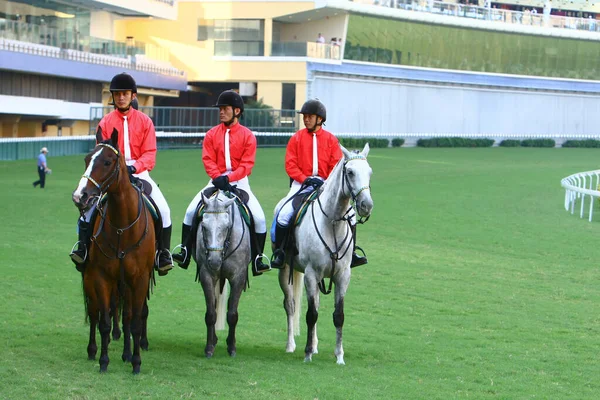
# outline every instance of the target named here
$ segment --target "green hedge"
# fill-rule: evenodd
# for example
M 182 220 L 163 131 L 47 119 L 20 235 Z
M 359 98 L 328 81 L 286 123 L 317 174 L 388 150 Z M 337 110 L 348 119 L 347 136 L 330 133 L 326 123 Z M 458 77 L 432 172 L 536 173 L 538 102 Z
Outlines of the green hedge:
M 588 139 L 586 140 L 569 140 L 565 141 L 562 145 L 562 147 L 571 148 L 600 148 L 600 140 Z
M 521 142 L 521 146 L 524 147 L 540 147 L 551 148 L 555 147 L 555 141 L 552 139 L 527 139 L 522 141 Z
M 389 139 L 365 138 L 339 138 L 339 142 L 348 149 L 358 149 L 362 150 L 362 149 L 366 143 L 369 143 L 370 148 L 385 148 L 389 147 Z
M 491 139 L 475 139 L 455 137 L 449 138 L 442 138 L 420 139 L 417 142 L 417 146 L 422 147 L 491 147 L 495 141 Z
M 521 145 L 521 141 L 519 140 L 503 140 L 499 145 L 499 146 L 504 147 L 520 147 Z
M 405 142 L 405 140 L 401 138 L 395 138 L 393 139 L 392 140 L 392 147 L 401 147 Z

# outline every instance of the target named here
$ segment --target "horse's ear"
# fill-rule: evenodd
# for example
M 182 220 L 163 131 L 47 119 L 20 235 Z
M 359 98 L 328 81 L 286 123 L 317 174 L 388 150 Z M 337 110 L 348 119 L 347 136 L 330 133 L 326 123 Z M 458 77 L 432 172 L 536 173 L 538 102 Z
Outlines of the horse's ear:
M 223 207 L 225 208 L 229 207 L 233 202 L 234 204 L 235 198 L 226 198 L 222 203 Z
M 340 144 L 340 147 L 344 155 L 345 159 L 349 159 L 352 155 L 352 153 L 345 148 L 345 147 Z
M 96 143 L 101 143 L 103 139 L 102 134 L 102 130 L 100 126 L 99 125 L 96 134 Z
M 204 195 L 204 191 L 201 192 L 202 202 L 206 205 L 208 200 L 206 196 Z
M 368 142 L 367 142 L 364 147 L 361 153 L 365 158 L 367 157 L 370 149 Z
M 118 132 L 116 128 L 113 128 L 113 131 L 111 137 L 111 143 L 113 146 L 114 147 L 118 147 Z

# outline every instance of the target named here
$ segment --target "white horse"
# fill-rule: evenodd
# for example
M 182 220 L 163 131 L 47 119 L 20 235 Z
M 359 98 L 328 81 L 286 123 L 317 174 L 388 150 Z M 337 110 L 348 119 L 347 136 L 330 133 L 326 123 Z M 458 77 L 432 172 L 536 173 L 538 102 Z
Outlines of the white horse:
M 250 232 L 233 198 L 229 198 L 221 191 L 209 198 L 202 195 L 205 206 L 202 220 L 198 227 L 196 246 L 194 258 L 198 266 L 197 279 L 199 279 L 203 288 L 206 304 L 205 320 L 207 328 L 207 340 L 205 350 L 206 358 L 212 357 L 218 340 L 215 331 L 224 329 L 224 318 L 226 310 L 229 329 L 227 340 L 227 349 L 230 356 L 236 356 L 236 343 L 235 332 L 238 319 L 238 306 L 241 295 L 246 286 L 248 275 L 247 269 L 251 258 L 250 237 Z M 232 288 L 227 305 L 227 289 L 226 280 Z
M 342 331 L 344 320 L 344 298 L 350 281 L 351 271 L 350 267 L 354 242 L 349 223 L 349 215 L 353 212 L 351 202 L 355 202 L 356 210 L 361 218 L 369 218 L 373 207 L 373 202 L 370 192 L 370 181 L 372 170 L 367 161 L 369 147 L 367 143 L 361 153 L 352 153 L 341 146 L 344 157 L 337 163 L 330 175 L 320 189 L 320 193 L 317 199 L 309 205 L 305 216 L 295 230 L 297 255 L 292 251 L 287 252 L 286 263 L 279 273 L 279 282 L 284 294 L 284 307 L 287 313 L 288 337 L 286 352 L 294 352 L 296 347 L 294 336 L 299 334 L 299 320 L 302 291 L 302 286 L 306 287 L 308 306 L 306 317 L 308 331 L 305 352 L 305 362 L 312 361 L 312 355 L 318 353 L 317 347 L 318 343 L 316 324 L 318 317 L 320 283 L 326 278 L 335 284 L 335 307 L 333 318 L 336 329 L 336 341 L 335 354 L 338 364 L 345 365 L 342 341 Z M 294 269 L 291 277 L 290 262 Z M 322 284 L 321 290 L 326 293 Z

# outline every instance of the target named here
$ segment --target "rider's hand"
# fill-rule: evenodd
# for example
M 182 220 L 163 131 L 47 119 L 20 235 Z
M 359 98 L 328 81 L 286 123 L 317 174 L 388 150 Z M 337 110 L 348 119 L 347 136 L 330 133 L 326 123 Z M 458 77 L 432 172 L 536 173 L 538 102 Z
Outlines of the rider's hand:
M 230 190 L 231 185 L 229 183 L 229 179 L 227 175 L 222 175 L 212 180 L 213 187 L 214 186 L 222 191 Z
M 131 165 L 129 166 L 127 166 L 127 170 L 130 176 L 131 175 L 132 175 L 136 173 L 137 171 L 135 167 Z
M 312 186 L 316 188 L 320 187 L 323 183 L 323 182 L 324 181 L 317 177 L 308 177 L 303 183 L 303 185 L 310 186 Z

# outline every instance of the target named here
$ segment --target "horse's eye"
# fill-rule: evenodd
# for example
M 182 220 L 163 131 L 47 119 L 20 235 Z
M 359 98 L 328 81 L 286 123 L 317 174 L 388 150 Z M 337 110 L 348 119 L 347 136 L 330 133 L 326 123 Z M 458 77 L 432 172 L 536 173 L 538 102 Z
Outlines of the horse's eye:
M 107 160 L 104 162 L 104 166 L 108 166 L 107 167 L 111 165 L 111 161 Z
M 348 174 L 350 177 L 354 176 L 354 171 L 350 169 L 348 170 Z

